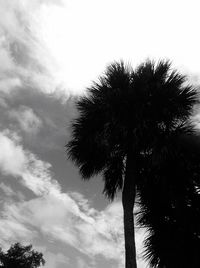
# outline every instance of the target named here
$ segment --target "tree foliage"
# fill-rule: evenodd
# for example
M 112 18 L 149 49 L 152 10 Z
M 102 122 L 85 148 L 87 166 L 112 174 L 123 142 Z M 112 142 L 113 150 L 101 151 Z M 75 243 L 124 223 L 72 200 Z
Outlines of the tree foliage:
M 108 66 L 105 72 L 88 90 L 86 95 L 82 97 L 76 102 L 79 115 L 72 123 L 72 137 L 67 146 L 68 155 L 78 166 L 83 179 L 88 179 L 97 174 L 101 174 L 104 181 L 104 194 L 112 201 L 118 192 L 122 189 L 122 200 L 124 210 L 129 209 L 131 215 L 134 206 L 136 190 L 140 203 L 141 212 L 138 221 L 140 225 L 145 226 L 149 229 L 150 234 L 146 241 L 146 256 L 153 268 L 162 261 L 167 265 L 166 260 L 161 254 L 165 252 L 164 245 L 167 241 L 162 237 L 172 225 L 171 232 L 181 228 L 186 216 L 181 216 L 182 212 L 195 214 L 190 207 L 191 202 L 197 199 L 197 193 L 196 186 L 200 172 L 198 165 L 193 165 L 191 154 L 186 162 L 186 154 L 182 149 L 183 145 L 182 141 L 193 136 L 194 131 L 189 119 L 197 102 L 197 92 L 194 87 L 186 83 L 186 77 L 182 75 L 176 70 L 172 70 L 170 61 L 161 61 L 156 64 L 148 60 L 134 70 L 122 62 L 116 62 Z M 132 218 L 123 221 L 125 228 L 130 235 L 125 236 L 125 245 L 131 246 L 135 236 L 131 231 L 134 227 Z M 133 253 L 131 257 L 126 255 L 126 261 L 135 257 Z M 162 243 L 163 251 L 159 251 L 160 247 L 159 243 Z M 129 252 L 134 252 L 133 245 Z M 133 263 L 125 267 L 133 267 Z M 133 239 L 129 240 L 132 234 Z M 177 234 L 181 236 L 181 232 Z
M 159 164 L 149 165 L 141 174 L 138 194 L 140 209 L 137 218 L 139 225 L 145 227 L 148 231 L 145 243 L 145 249 L 144 256 L 150 261 L 150 267 L 159 268 L 175 268 L 200 267 L 200 256 L 198 252 L 200 252 L 200 162 L 200 143 L 198 137 L 190 137 L 190 139 L 184 139 L 174 142 L 172 150 L 166 154 L 165 159 L 159 161 Z
M 32 245 L 30 245 L 24 246 L 19 243 L 14 243 L 5 253 L 1 248 L 0 251 L 0 267 L 5 268 L 36 268 L 40 266 L 45 264 L 45 261 L 43 257 L 43 254 L 36 251 L 32 249 Z
M 104 192 L 108 198 L 113 199 L 117 191 L 122 189 L 124 170 L 124 165 L 128 150 L 137 151 L 137 154 L 148 154 L 154 152 L 154 157 L 161 157 L 160 153 L 163 153 L 170 137 L 181 133 L 185 133 L 190 129 L 185 126 L 185 122 L 191 114 L 193 105 L 197 102 L 196 90 L 191 85 L 185 85 L 186 77 L 180 74 L 175 70 L 171 70 L 171 65 L 169 61 L 160 61 L 157 65 L 151 61 L 147 61 L 139 66 L 135 71 L 130 67 L 121 62 L 109 65 L 104 74 L 100 77 L 98 82 L 95 83 L 89 88 L 86 96 L 80 98 L 76 103 L 79 114 L 78 118 L 73 121 L 72 126 L 72 139 L 67 145 L 68 155 L 78 166 L 83 179 L 87 179 L 102 172 L 105 183 Z

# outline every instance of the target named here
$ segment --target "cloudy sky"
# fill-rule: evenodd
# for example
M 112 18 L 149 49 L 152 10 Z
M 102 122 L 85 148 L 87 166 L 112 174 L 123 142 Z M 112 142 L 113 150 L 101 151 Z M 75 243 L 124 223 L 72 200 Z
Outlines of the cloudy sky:
M 189 76 L 191 81 L 198 84 L 200 76 L 200 63 L 199 50 L 200 46 L 199 31 L 200 22 L 198 1 L 170 0 L 166 1 L 154 0 L 84 0 L 0 0 L 0 149 L 0 245 L 5 249 L 15 242 L 32 243 L 35 248 L 43 252 L 46 260 L 45 268 L 100 268 L 123 267 L 124 252 L 123 240 L 122 210 L 119 195 L 113 203 L 109 203 L 102 194 L 103 185 L 100 176 L 88 182 L 81 181 L 77 168 L 67 160 L 64 147 L 70 137 L 70 122 L 76 115 L 74 104 L 75 96 L 83 94 L 86 88 L 104 69 L 107 64 L 115 60 L 123 59 L 135 66 L 147 58 L 159 59 L 164 58 L 172 60 L 174 66 Z M 143 235 L 141 230 L 137 230 L 137 239 L 139 268 L 146 267 L 141 257 L 141 243 Z

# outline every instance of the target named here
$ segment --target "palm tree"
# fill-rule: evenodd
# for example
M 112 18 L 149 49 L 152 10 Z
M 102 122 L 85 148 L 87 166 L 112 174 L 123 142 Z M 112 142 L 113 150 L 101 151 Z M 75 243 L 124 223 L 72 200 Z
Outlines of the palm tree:
M 200 258 L 199 254 L 200 248 L 200 162 L 200 147 L 199 138 L 193 134 L 189 140 L 184 138 L 177 141 L 173 142 L 173 149 L 169 150 L 170 154 L 167 154 L 164 161 L 159 161 L 159 166 L 150 164 L 141 174 L 138 192 L 139 197 L 140 209 L 137 219 L 140 226 L 147 228 L 148 232 L 145 242 L 145 257 L 150 263 L 150 267 L 159 268 L 175 268 L 200 267 Z
M 122 202 L 124 214 L 125 258 L 126 268 L 133 268 L 137 267 L 136 260 L 136 256 L 133 212 L 135 201 L 137 186 L 142 168 L 141 164 L 144 156 L 151 156 L 152 152 L 156 152 L 159 143 L 164 137 L 166 141 L 170 133 L 182 133 L 186 131 L 183 125 L 186 119 L 190 116 L 192 108 L 196 101 L 196 92 L 191 86 L 185 85 L 185 77 L 172 70 L 168 61 L 160 61 L 157 65 L 151 61 L 147 61 L 133 71 L 131 67 L 126 65 L 122 62 L 112 64 L 108 66 L 104 74 L 89 88 L 86 95 L 80 98 L 77 102 L 77 107 L 79 114 L 78 118 L 73 121 L 72 128 L 72 136 L 71 141 L 67 144 L 67 148 L 69 156 L 79 168 L 82 178 L 86 180 L 97 174 L 102 174 L 104 182 L 104 194 L 112 201 L 116 195 L 117 191 L 122 191 Z

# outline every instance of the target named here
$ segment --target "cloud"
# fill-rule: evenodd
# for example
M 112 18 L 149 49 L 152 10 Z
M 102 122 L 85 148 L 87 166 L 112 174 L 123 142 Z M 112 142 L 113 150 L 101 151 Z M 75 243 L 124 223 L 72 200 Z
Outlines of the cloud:
M 61 264 L 66 267 L 66 266 L 69 262 L 69 258 L 68 258 L 62 254 L 61 253 L 57 253 L 57 254 L 47 251 L 42 251 L 44 254 L 45 262 L 45 266 L 43 267 L 50 268 L 57 268 Z
M 110 217 L 106 219 L 106 213 L 102 212 L 100 213 L 96 211 L 99 217 L 90 216 L 82 211 L 72 198 L 71 200 L 67 194 L 63 194 L 63 196 L 54 196 L 51 194 L 49 195 L 33 199 L 29 201 L 21 202 L 14 204 L 5 204 L 4 211 L 7 219 L 5 223 L 10 230 L 10 226 L 6 223 L 22 226 L 27 233 L 31 233 L 31 230 L 36 230 L 34 231 L 40 233 L 58 242 L 62 242 L 75 248 L 80 252 L 91 258 L 99 255 L 109 260 L 112 260 L 121 263 L 123 256 L 122 244 L 119 239 L 115 239 L 121 231 L 116 228 L 111 231 L 112 225 L 111 223 L 108 228 L 103 230 L 100 225 L 102 221 L 106 220 L 107 221 L 111 221 Z M 0 230 L 5 231 L 5 226 L 0 226 Z M 21 232 L 16 229 L 16 233 L 20 236 Z M 9 240 L 11 236 L 4 238 Z
M 20 106 L 18 110 L 10 110 L 8 113 L 8 114 L 11 119 L 15 119 L 19 124 L 20 127 L 23 131 L 28 133 L 32 135 L 37 133 L 42 126 L 42 122 L 41 120 L 34 112 L 31 108 L 24 106 Z
M 101 256 L 106 259 L 111 261 L 115 261 L 117 266 L 122 267 L 124 260 L 124 243 L 122 215 L 122 209 L 121 202 L 117 201 L 108 205 L 104 210 L 99 211 L 91 207 L 90 203 L 81 193 L 73 192 L 63 193 L 60 186 L 53 176 L 50 170 L 51 166 L 49 163 L 42 161 L 29 151 L 24 149 L 20 142 L 20 138 L 14 133 L 6 130 L 0 134 L 0 145 L 2 149 L 0 155 L 0 171 L 4 174 L 13 176 L 18 178 L 20 183 L 26 187 L 34 193 L 35 197 L 29 200 L 22 200 L 15 202 L 9 201 L 5 201 L 2 212 L 3 218 L 0 222 L 0 233 L 3 241 L 7 241 L 20 239 L 24 240 L 27 239 L 32 240 L 41 233 L 46 237 L 73 247 L 83 254 L 89 257 Z M 9 195 L 13 194 L 13 190 L 1 183 L 1 188 Z
M 55 0 L 43 1 L 39 0 L 33 1 L 24 0 L 20 1 L 14 0 L 12 2 L 0 0 L 0 59 L 2 63 L 0 69 L 0 91 L 9 94 L 14 90 L 26 87 L 30 85 L 39 89 L 44 92 L 49 93 L 58 90 L 59 82 L 55 81 L 54 74 L 55 70 L 54 65 L 54 61 L 41 37 L 40 32 L 42 20 L 41 19 L 44 10 L 48 10 L 53 5 L 60 7 L 63 1 Z
M 26 157 L 20 145 L 17 144 L 11 139 L 6 135 L 6 130 L 4 133 L 0 132 L 0 145 L 1 149 L 0 158 L 0 168 L 3 173 L 12 175 L 13 176 L 18 176 L 22 174 L 23 173 L 23 169 L 26 164 Z
M 40 153 L 45 154 L 45 159 L 52 155 L 56 151 L 64 152 L 64 147 L 69 137 L 69 127 L 71 119 L 75 116 L 75 112 L 74 99 L 69 97 L 66 101 L 66 95 L 56 92 L 50 95 L 35 89 L 28 88 L 26 89 L 21 89 L 16 91 L 12 91 L 11 95 L 0 95 L 0 114 L 1 112 L 0 125 L 1 129 L 5 129 L 9 128 L 11 132 L 17 132 L 21 136 L 24 146 L 33 152 L 40 155 Z M 52 152 L 52 154 L 47 154 L 48 150 Z
M 3 216 L 0 222 L 0 242 L 1 246 L 5 248 L 9 246 L 11 243 L 21 241 L 22 243 L 31 241 L 36 236 L 36 232 L 27 228 L 24 224 L 12 219 L 8 219 L 6 216 L 6 213 L 3 213 Z
M 92 266 L 90 266 L 88 264 L 83 258 L 79 257 L 77 259 L 77 268 L 94 268 L 93 264 Z
M 5 98 L 0 97 L 0 107 L 7 108 L 7 104 L 5 100 L 3 99 Z
M 6 93 L 7 93 L 14 89 L 18 89 L 22 84 L 21 85 L 21 81 L 20 79 L 16 77 L 12 78 L 8 78 L 7 77 L 3 78 L 0 82 L 0 91 Z
M 113 219 L 108 217 L 107 210 L 101 212 L 95 211 L 94 215 L 88 215 L 88 212 L 83 212 L 76 202 L 66 193 L 57 195 L 51 193 L 47 195 L 27 201 L 5 205 L 4 209 L 6 212 L 7 218 L 12 222 L 18 222 L 25 225 L 29 229 L 39 230 L 43 234 L 52 238 L 56 241 L 61 241 L 75 248 L 88 256 L 93 256 L 100 255 L 108 259 L 118 260 L 120 255 L 122 254 L 122 245 L 120 239 L 120 235 L 122 240 L 121 228 L 113 225 L 114 223 Z M 107 228 L 101 226 L 103 221 L 111 222 L 110 223 Z M 108 208 L 109 211 L 112 208 Z
M 37 195 L 42 195 L 46 193 L 53 192 L 58 192 L 60 188 L 57 182 L 51 178 L 50 170 L 48 169 L 52 166 L 50 164 L 40 160 L 32 153 L 23 149 L 19 142 L 19 137 L 15 133 L 11 133 L 9 130 L 5 130 L 4 132 L 0 133 L 0 145 L 2 149 L 0 156 L 0 170 L 5 174 L 19 177 L 24 185 Z M 12 136 L 15 140 L 11 139 Z
M 56 243 L 61 242 L 74 248 L 89 258 L 102 257 L 115 263 L 114 267 L 122 267 L 124 264 L 123 234 L 121 209 L 121 205 L 117 202 L 110 205 L 102 211 L 94 211 L 93 216 L 91 213 L 83 212 L 76 202 L 67 195 L 69 194 L 65 193 L 59 196 L 55 196 L 51 194 L 41 197 L 35 198 L 29 201 L 21 202 L 14 204 L 6 204 L 4 207 L 4 211 L 8 222 L 14 224 L 18 224 L 23 227 L 26 233 L 31 233 L 31 230 L 34 230 L 34 234 L 43 234 L 46 238 Z M 136 236 L 137 241 L 141 240 L 140 236 L 143 237 L 142 233 L 137 233 Z M 142 261 L 138 255 L 139 267 L 144 267 Z M 79 261 L 79 265 L 83 265 L 84 261 Z M 16 233 L 20 234 L 16 228 Z M 9 224 L 6 228 L 10 228 Z
M 0 169 L 4 174 L 19 178 L 21 183 L 33 192 L 38 197 L 34 199 L 14 204 L 5 204 L 4 208 L 7 219 L 11 223 L 21 224 L 27 226 L 31 226 L 50 236 L 55 239 L 62 241 L 76 248 L 85 254 L 90 255 L 96 255 L 100 254 L 107 258 L 114 259 L 118 258 L 121 249 L 118 243 L 112 241 L 112 236 L 109 232 L 114 229 L 110 226 L 107 228 L 101 224 L 105 221 L 112 222 L 117 216 L 110 213 L 110 208 L 106 211 L 100 213 L 94 209 L 90 208 L 88 201 L 79 194 L 71 193 L 73 194 L 62 193 L 59 184 L 52 177 L 50 170 L 50 164 L 40 160 L 33 154 L 23 148 L 20 144 L 20 140 L 16 135 L 12 134 L 8 131 L 5 131 L 0 134 L 0 144 L 2 149 L 0 156 Z M 113 219 L 105 219 L 111 215 Z M 29 227 L 26 232 L 29 232 Z M 13 136 L 15 140 L 11 139 Z
M 15 195 L 15 193 L 10 186 L 6 185 L 5 183 L 1 182 L 0 185 L 1 190 L 5 193 L 6 196 L 11 196 Z

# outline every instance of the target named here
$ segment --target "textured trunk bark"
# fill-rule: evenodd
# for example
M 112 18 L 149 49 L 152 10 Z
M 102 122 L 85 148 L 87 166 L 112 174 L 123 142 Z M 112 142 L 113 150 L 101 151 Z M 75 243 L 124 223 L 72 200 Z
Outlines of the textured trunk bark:
M 128 268 L 137 268 L 136 255 L 135 236 L 134 223 L 133 212 L 135 200 L 136 188 L 136 169 L 134 165 L 135 159 L 133 159 L 128 155 L 127 157 L 124 184 L 122 194 L 122 202 L 124 214 L 124 226 L 125 248 L 125 267 Z

